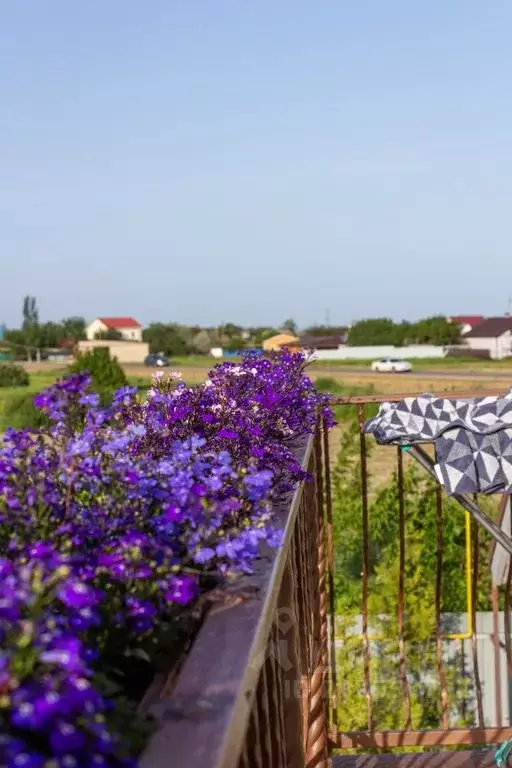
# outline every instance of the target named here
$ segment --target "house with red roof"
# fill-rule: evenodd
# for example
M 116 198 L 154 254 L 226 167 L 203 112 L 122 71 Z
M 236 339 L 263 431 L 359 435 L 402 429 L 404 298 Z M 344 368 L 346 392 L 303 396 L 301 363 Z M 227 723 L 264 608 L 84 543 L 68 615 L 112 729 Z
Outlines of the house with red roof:
M 96 339 L 100 335 L 113 331 L 119 333 L 122 339 L 129 341 L 142 341 L 142 325 L 132 317 L 98 317 L 86 327 L 86 338 L 91 341 Z
M 461 331 L 461 335 L 465 335 L 471 331 L 479 324 L 484 320 L 484 316 L 466 316 L 463 315 L 459 316 L 452 316 L 448 318 L 449 322 L 455 324 L 459 326 Z

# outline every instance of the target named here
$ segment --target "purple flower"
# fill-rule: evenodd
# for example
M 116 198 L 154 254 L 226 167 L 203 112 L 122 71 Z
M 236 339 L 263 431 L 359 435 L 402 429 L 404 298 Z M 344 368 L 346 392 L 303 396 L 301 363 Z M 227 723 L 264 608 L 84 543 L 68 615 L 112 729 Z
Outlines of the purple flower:
M 191 602 L 198 594 L 198 586 L 196 580 L 189 576 L 178 576 L 172 578 L 169 585 L 170 587 L 165 596 L 168 601 L 182 605 L 185 605 Z
M 240 363 L 216 365 L 204 385 L 189 387 L 170 376 L 156 379 L 146 401 L 139 400 L 136 387 L 124 387 L 114 394 L 111 407 L 102 410 L 87 373 L 66 377 L 35 397 L 36 405 L 44 411 L 51 426 L 38 430 L 6 430 L 0 448 L 0 694 L 8 691 L 0 736 L 0 762 L 9 766 L 40 766 L 128 768 L 133 763 L 117 754 L 118 737 L 110 729 L 116 706 L 95 688 L 98 679 L 109 688 L 111 670 L 137 649 L 153 672 L 170 622 L 181 620 L 181 610 L 194 602 L 210 580 L 202 578 L 206 573 L 251 572 L 263 544 L 279 547 L 282 534 L 274 518 L 274 503 L 307 476 L 292 451 L 294 440 L 314 432 L 319 417 L 333 423 L 326 396 L 318 394 L 305 372 L 305 357 L 284 352 L 270 359 L 247 356 Z M 124 728 L 123 740 L 130 752 L 130 731 Z
M 57 639 L 52 645 L 49 650 L 42 652 L 40 658 L 44 663 L 57 665 L 69 672 L 77 672 L 83 669 L 84 666 L 82 657 L 83 651 L 81 642 L 76 637 L 63 637 Z
M 69 580 L 60 587 L 57 594 L 60 600 L 67 606 L 71 608 L 80 609 L 90 607 L 96 604 L 100 598 L 99 592 L 93 589 L 82 582 L 75 580 Z

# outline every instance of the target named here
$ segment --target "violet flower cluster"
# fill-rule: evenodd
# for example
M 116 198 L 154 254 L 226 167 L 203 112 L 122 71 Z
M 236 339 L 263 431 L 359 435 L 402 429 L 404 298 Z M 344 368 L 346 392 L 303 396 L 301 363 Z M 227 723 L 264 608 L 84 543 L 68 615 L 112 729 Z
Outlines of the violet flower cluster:
M 263 545 L 279 546 L 280 533 L 271 514 L 274 500 L 305 475 L 292 451 L 295 439 L 313 431 L 320 416 L 330 425 L 333 419 L 325 396 L 318 394 L 306 373 L 304 356 L 285 352 L 270 360 L 249 356 L 240 363 L 217 366 L 203 385 L 189 388 L 174 376 L 157 375 L 144 403 L 138 399 L 136 388 L 126 387 L 115 393 L 111 407 L 102 409 L 86 374 L 65 378 L 35 397 L 35 404 L 45 412 L 50 426 L 40 430 L 8 430 L 0 444 L 0 764 L 15 767 L 127 766 L 134 764 L 130 739 L 115 736 L 116 705 L 105 683 L 111 663 L 136 652 L 151 664 L 158 653 L 162 627 L 172 628 L 216 581 L 229 573 L 249 572 Z

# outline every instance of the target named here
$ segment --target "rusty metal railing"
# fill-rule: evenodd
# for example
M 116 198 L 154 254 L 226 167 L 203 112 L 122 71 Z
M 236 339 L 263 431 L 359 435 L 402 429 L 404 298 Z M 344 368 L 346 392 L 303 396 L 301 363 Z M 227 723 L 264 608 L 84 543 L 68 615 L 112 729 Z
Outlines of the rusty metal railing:
M 328 671 L 332 649 L 329 642 L 328 603 L 326 578 L 333 577 L 326 567 L 326 529 L 324 519 L 324 491 L 330 497 L 330 484 L 325 485 L 323 450 L 326 444 L 320 427 L 301 449 L 301 458 L 311 477 L 311 482 L 299 484 L 292 497 L 279 508 L 278 514 L 284 530 L 283 545 L 277 552 L 268 551 L 253 575 L 232 584 L 231 599 L 212 605 L 170 693 L 163 685 L 152 708 L 160 725 L 141 761 L 143 768 L 294 768 L 326 768 L 328 761 Z
M 381 665 L 386 653 L 385 642 L 373 632 L 369 608 L 372 564 L 370 555 L 373 543 L 370 534 L 372 489 L 371 484 L 371 455 L 369 439 L 363 432 L 363 424 L 370 415 L 369 409 L 384 402 L 396 402 L 413 394 L 375 395 L 337 398 L 332 402 L 337 406 L 353 409 L 353 420 L 357 425 L 358 454 L 353 468 L 359 475 L 353 479 L 360 484 L 361 575 L 360 612 L 360 643 L 355 652 L 355 663 L 360 664 L 362 699 L 365 703 L 364 726 L 357 730 L 344 729 L 344 713 L 349 702 L 343 702 L 344 686 L 338 680 L 337 648 L 339 643 L 348 645 L 347 638 L 331 637 L 330 744 L 335 749 L 377 750 L 404 747 L 442 747 L 460 745 L 493 744 L 512 736 L 512 727 L 503 727 L 501 708 L 501 680 L 496 686 L 496 723 L 484 724 L 482 693 L 483 680 L 477 651 L 476 616 L 478 593 L 487 566 L 481 560 L 483 530 L 472 515 L 471 502 L 465 506 L 465 540 L 460 549 L 460 565 L 466 572 L 467 600 L 466 604 L 467 632 L 449 633 L 443 627 L 443 567 L 445 556 L 447 518 L 443 491 L 438 485 L 430 491 L 435 495 L 435 575 L 433 581 L 433 622 L 431 638 L 434 662 L 432 666 L 438 680 L 439 722 L 429 729 L 419 727 L 411 705 L 411 677 L 409 659 L 414 650 L 414 638 L 408 637 L 406 615 L 408 544 L 406 529 L 408 511 L 404 483 L 404 452 L 399 448 L 389 447 L 378 449 L 396 457 L 389 478 L 394 474 L 396 491 L 396 517 L 398 521 L 395 635 L 389 655 L 389 667 L 396 670 L 396 684 L 401 693 L 402 728 L 387 730 L 378 719 L 375 709 L 374 671 L 377 658 Z M 454 703 L 449 694 L 446 648 L 447 641 L 470 644 L 471 685 L 473 690 L 474 712 L 468 714 L 469 725 L 454 722 Z M 336 581 L 336 543 L 333 536 L 333 503 L 330 474 L 332 464 L 327 437 L 324 444 L 327 485 L 326 503 L 328 555 L 327 559 L 330 623 L 335 627 L 334 585 Z M 512 672 L 512 654 L 509 629 L 510 597 L 512 590 L 512 566 L 504 593 L 506 646 L 510 672 Z M 498 593 L 494 587 L 488 594 L 494 617 L 494 647 L 499 671 L 500 643 L 498 633 Z M 443 392 L 446 397 L 464 399 L 478 398 L 501 392 Z M 424 468 L 429 455 L 424 453 Z

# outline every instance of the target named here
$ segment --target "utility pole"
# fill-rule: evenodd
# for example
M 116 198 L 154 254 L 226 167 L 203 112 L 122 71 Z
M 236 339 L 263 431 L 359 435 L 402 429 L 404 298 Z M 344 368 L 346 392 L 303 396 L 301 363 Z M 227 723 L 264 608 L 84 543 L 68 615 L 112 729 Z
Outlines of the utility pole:
M 330 327 L 330 311 L 328 307 L 326 310 L 326 327 Z

